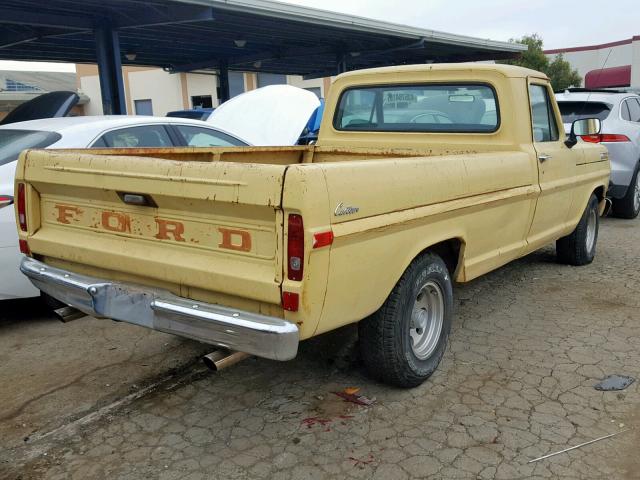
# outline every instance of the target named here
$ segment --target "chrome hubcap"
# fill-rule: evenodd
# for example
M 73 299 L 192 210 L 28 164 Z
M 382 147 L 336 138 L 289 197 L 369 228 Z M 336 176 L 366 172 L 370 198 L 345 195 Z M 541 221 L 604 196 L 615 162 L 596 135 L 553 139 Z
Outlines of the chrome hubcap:
M 596 239 L 597 221 L 597 212 L 594 208 L 588 214 L 587 223 L 586 240 L 586 244 L 587 250 L 590 254 L 592 252 L 595 246 Z
M 412 350 L 416 357 L 422 360 L 429 358 L 435 351 L 442 332 L 444 317 L 444 296 L 440 287 L 435 282 L 429 281 L 420 290 L 415 300 L 412 314 L 409 335 L 410 333 L 411 344 Z
M 634 188 L 634 211 L 637 211 L 636 212 L 640 210 L 640 174 L 636 175 L 636 180 Z

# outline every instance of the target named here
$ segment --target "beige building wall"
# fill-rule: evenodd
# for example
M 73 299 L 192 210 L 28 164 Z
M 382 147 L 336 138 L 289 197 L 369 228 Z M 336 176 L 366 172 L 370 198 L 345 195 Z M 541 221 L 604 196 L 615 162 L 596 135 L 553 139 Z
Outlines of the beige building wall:
M 320 88 L 322 98 L 326 97 L 324 90 L 325 88 L 324 79 L 321 78 L 309 80 L 305 80 L 300 76 L 291 76 L 291 75 L 287 77 L 288 84 L 300 88 Z
M 631 81 L 631 85 L 636 88 L 640 88 L 640 37 L 634 37 L 634 40 L 632 44 L 632 64 Z
M 123 76 L 127 109 L 127 114 L 135 114 L 135 100 L 152 100 L 153 115 L 162 116 L 171 111 L 193 108 L 191 97 L 196 96 L 211 95 L 213 107 L 220 105 L 217 95 L 218 78 L 215 74 L 184 73 L 180 74 L 171 74 L 161 69 L 144 67 L 123 67 Z M 77 65 L 78 87 L 90 100 L 84 107 L 85 115 L 102 115 L 103 111 L 97 67 L 93 65 Z M 287 83 L 300 88 L 319 88 L 322 97 L 326 97 L 331 83 L 331 78 L 305 80 L 299 76 L 287 76 Z M 244 85 L 245 91 L 255 90 L 257 84 L 257 77 L 255 73 L 244 73 Z
M 636 36 L 631 39 L 599 45 L 552 50 L 545 51 L 550 60 L 554 59 L 560 54 L 576 69 L 583 79 L 588 72 L 601 69 L 631 65 L 631 86 L 635 88 L 640 88 L 640 36 Z
M 135 114 L 135 109 L 134 105 L 136 100 L 152 100 L 153 114 L 157 116 L 164 116 L 171 111 L 183 109 L 183 102 L 180 75 L 176 74 L 172 75 L 160 69 L 154 69 L 152 70 L 133 72 L 128 72 L 130 104 L 134 107 L 129 109 L 129 114 Z
M 212 98 L 212 102 L 214 107 L 218 105 L 217 89 L 218 79 L 217 75 L 209 74 L 191 74 L 185 74 L 187 87 L 188 103 L 185 108 L 188 109 L 193 108 L 191 101 L 191 96 L 201 96 L 210 95 Z
M 92 76 L 80 77 L 79 88 L 81 92 L 89 98 L 89 102 L 85 106 L 85 115 L 103 115 L 102 100 L 98 75 Z
M 590 71 L 599 69 L 629 65 L 631 60 L 631 44 L 626 44 L 602 49 L 562 53 L 563 57 L 573 66 L 583 78 Z M 552 60 L 559 54 L 552 54 L 548 57 Z

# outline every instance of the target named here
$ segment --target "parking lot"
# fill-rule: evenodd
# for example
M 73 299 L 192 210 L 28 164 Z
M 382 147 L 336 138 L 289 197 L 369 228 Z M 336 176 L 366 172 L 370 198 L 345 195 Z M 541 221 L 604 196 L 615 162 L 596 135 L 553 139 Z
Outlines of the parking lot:
M 638 377 L 640 326 L 638 320 L 640 276 L 635 262 L 640 255 L 639 221 L 603 220 L 598 255 L 593 265 L 579 269 L 555 264 L 553 247 L 546 249 L 456 289 L 456 314 L 450 348 L 435 375 L 419 389 L 400 390 L 377 384 L 366 377 L 355 352 L 356 332 L 349 328 L 303 344 L 297 360 L 285 364 L 252 358 L 219 373 L 208 373 L 197 359 L 210 348 L 201 344 L 110 321 L 85 318 L 63 325 L 29 302 L 13 303 L 0 314 L 0 399 L 4 410 L 0 416 L 0 477 L 10 479 L 48 478 L 275 479 L 355 478 L 397 479 L 416 478 L 585 478 L 637 478 L 640 462 L 637 453 L 640 406 L 637 382 L 623 392 L 598 392 L 592 387 L 609 373 Z M 351 386 L 360 389 L 358 393 L 376 401 L 371 406 L 355 405 L 333 394 Z M 618 431 L 618 435 L 533 464 L 528 461 Z

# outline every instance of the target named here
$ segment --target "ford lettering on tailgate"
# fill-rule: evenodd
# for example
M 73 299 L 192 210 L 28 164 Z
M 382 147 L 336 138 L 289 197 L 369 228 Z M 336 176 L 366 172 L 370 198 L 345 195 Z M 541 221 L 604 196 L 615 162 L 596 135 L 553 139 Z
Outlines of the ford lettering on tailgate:
M 181 215 L 180 219 L 155 215 L 91 206 L 82 206 L 64 203 L 44 201 L 45 219 L 47 223 L 118 234 L 134 237 L 140 237 L 190 245 L 215 250 L 249 254 L 267 259 L 273 258 L 275 251 L 275 232 L 266 226 L 254 225 L 224 225 L 216 224 L 215 220 L 195 217 L 189 219 Z

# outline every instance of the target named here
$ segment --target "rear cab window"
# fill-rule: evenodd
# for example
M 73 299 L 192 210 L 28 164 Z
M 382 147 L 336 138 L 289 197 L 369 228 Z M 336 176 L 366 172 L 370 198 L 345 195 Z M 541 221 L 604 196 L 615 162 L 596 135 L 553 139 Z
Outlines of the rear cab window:
M 421 84 L 417 85 L 392 85 L 349 88 L 342 93 L 334 119 L 334 128 L 341 131 L 388 132 L 429 132 L 452 133 L 491 133 L 498 130 L 500 122 L 498 101 L 494 88 L 485 84 Z
M 39 131 L 0 129 L 0 166 L 16 160 L 22 151 L 26 149 L 37 148 L 46 148 L 61 139 L 61 135 L 55 132 Z

